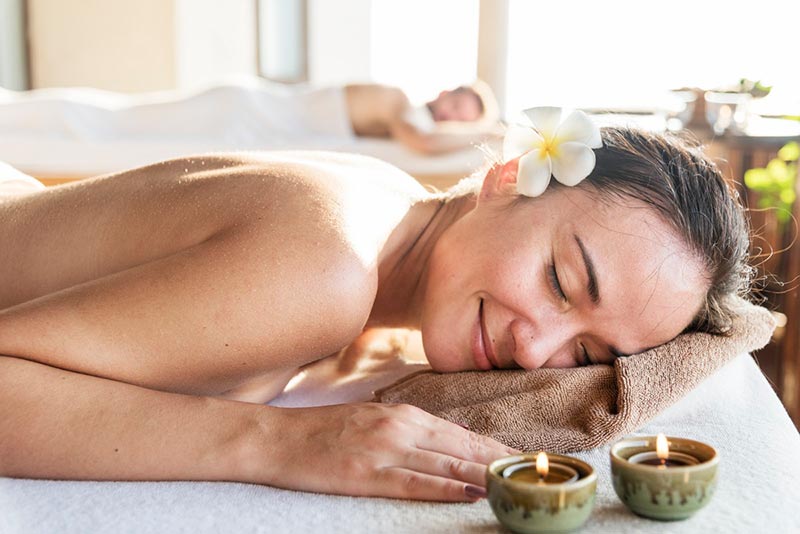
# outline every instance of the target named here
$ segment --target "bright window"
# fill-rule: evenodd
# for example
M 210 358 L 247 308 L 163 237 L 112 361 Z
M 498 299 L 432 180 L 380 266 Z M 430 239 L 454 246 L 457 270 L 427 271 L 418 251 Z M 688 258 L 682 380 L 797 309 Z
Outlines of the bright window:
M 22 90 L 28 88 L 25 37 L 24 6 L 22 0 L 0 0 L 0 87 L 17 90 Z
M 530 106 L 547 104 L 590 107 L 652 107 L 669 89 L 691 86 L 707 88 L 733 84 L 743 77 L 775 85 L 770 100 L 788 107 L 800 106 L 800 70 L 797 65 L 798 34 L 797 26 L 800 21 L 800 1 L 760 0 L 755 3 L 733 2 L 729 0 L 672 0 L 666 1 L 610 0 L 603 2 L 564 0 L 553 2 L 510 0 L 507 108 L 511 112 Z
M 441 90 L 472 82 L 477 71 L 478 21 L 479 0 L 373 0 L 371 7 L 371 47 L 370 70 L 374 82 L 402 87 L 413 101 L 420 101 L 434 97 Z
M 274 81 L 293 82 L 304 81 L 307 75 L 306 68 L 306 2 L 298 0 L 258 0 L 259 73 L 263 76 Z

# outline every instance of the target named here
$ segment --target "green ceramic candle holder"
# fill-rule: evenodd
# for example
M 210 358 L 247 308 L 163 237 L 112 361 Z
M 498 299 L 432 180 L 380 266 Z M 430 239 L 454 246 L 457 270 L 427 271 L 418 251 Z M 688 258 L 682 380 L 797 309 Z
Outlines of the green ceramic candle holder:
M 536 483 L 536 477 L 520 476 L 520 469 L 535 464 L 537 455 L 523 454 L 501 458 L 488 465 L 486 476 L 488 500 L 495 515 L 502 524 L 514 532 L 522 534 L 559 533 L 575 530 L 584 524 L 592 511 L 595 498 L 597 475 L 590 465 L 575 458 L 553 454 L 547 454 L 553 468 L 557 471 L 561 469 L 570 473 L 574 470 L 578 475 L 577 480 L 568 480 L 562 483 Z
M 719 457 L 716 450 L 709 445 L 689 439 L 668 437 L 670 460 L 676 460 L 672 465 L 649 465 L 645 463 L 637 463 L 637 459 L 653 456 L 656 449 L 656 436 L 625 438 L 612 446 L 610 452 L 613 487 L 621 500 L 632 512 L 645 517 L 661 520 L 675 520 L 686 519 L 705 506 L 712 498 L 716 488 Z M 692 462 L 686 459 L 697 460 Z

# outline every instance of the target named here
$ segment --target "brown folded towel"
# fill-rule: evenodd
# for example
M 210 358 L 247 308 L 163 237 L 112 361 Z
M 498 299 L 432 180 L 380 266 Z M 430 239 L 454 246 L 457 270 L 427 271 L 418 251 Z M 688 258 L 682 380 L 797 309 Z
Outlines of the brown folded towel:
M 415 405 L 442 418 L 468 426 L 472 430 L 524 451 L 546 450 L 556 452 L 570 452 L 594 448 L 635 430 L 680 398 L 738 354 L 759 349 L 768 343 L 775 326 L 772 315 L 765 309 L 744 302 L 728 337 L 699 333 L 684 334 L 664 345 L 633 356 L 618 358 L 613 365 L 599 365 L 570 369 L 514 370 L 439 374 L 428 370 L 414 374 L 376 392 L 376 400 L 386 403 L 405 403 Z

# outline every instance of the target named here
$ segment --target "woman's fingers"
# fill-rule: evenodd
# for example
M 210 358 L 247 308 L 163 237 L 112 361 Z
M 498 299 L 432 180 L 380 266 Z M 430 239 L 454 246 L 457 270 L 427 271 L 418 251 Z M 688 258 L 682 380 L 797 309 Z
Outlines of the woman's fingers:
M 482 487 L 485 485 L 485 464 L 468 461 L 445 454 L 423 450 L 415 450 L 408 453 L 402 467 L 413 471 L 456 480 Z
M 292 465 L 292 470 L 265 469 L 264 483 L 286 488 L 354 495 L 367 495 L 438 501 L 473 501 L 485 496 L 485 466 L 500 457 L 518 452 L 489 438 L 475 434 L 412 406 L 365 403 L 312 408 L 278 409 L 275 421 L 263 427 L 267 432 L 263 445 L 273 457 L 270 465 Z M 292 428 L 291 432 L 283 433 L 283 428 Z M 257 457 L 264 456 L 259 446 Z
M 431 451 L 447 454 L 461 459 L 486 465 L 501 457 L 521 452 L 490 438 L 467 430 L 460 426 L 426 413 L 427 417 L 422 424 L 425 428 L 417 437 L 416 444 L 419 448 Z
M 485 490 L 481 487 L 455 480 L 423 473 L 399 467 L 391 467 L 380 471 L 381 485 L 389 490 L 389 497 L 419 500 L 450 502 L 456 502 L 475 501 L 486 496 Z

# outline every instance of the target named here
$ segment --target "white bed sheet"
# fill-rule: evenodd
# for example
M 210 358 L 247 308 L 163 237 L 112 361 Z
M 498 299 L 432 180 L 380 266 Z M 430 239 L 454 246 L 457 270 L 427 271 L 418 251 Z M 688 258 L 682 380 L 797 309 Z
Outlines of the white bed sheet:
M 485 499 L 473 504 L 425 503 L 373 498 L 354 498 L 289 491 L 249 484 L 198 482 L 88 482 L 5 479 L 0 479 L 0 532 L 13 534 L 114 532 L 119 533 L 183 532 L 192 533 L 233 532 L 272 533 L 467 533 L 484 534 L 505 532 L 496 521 Z M 681 400 L 638 431 L 645 434 L 660 432 L 698 439 L 716 446 L 721 456 L 719 489 L 712 502 L 688 521 L 665 523 L 639 518 L 628 511 L 617 498 L 611 485 L 607 446 L 575 455 L 593 464 L 599 476 L 596 506 L 583 532 L 612 533 L 795 533 L 800 532 L 800 437 L 774 393 L 750 356 L 742 354 Z M 274 404 L 289 406 L 320 404 L 369 398 L 371 390 L 421 366 L 404 366 L 395 360 L 373 365 L 368 380 L 346 380 L 323 392 L 314 386 L 329 378 L 335 363 L 329 360 L 301 377 Z
M 428 156 L 417 153 L 394 141 L 376 138 L 314 137 L 301 142 L 272 143 L 268 146 L 195 141 L 190 142 L 177 140 L 171 142 L 113 141 L 90 143 L 64 138 L 4 134 L 0 132 L 0 161 L 5 161 L 20 170 L 38 178 L 65 177 L 89 177 L 136 167 L 175 157 L 210 152 L 246 150 L 285 150 L 292 149 L 344 151 L 376 157 L 392 164 L 413 176 L 437 176 L 441 175 L 461 177 L 469 175 L 485 162 L 485 154 L 476 146 L 445 154 Z

